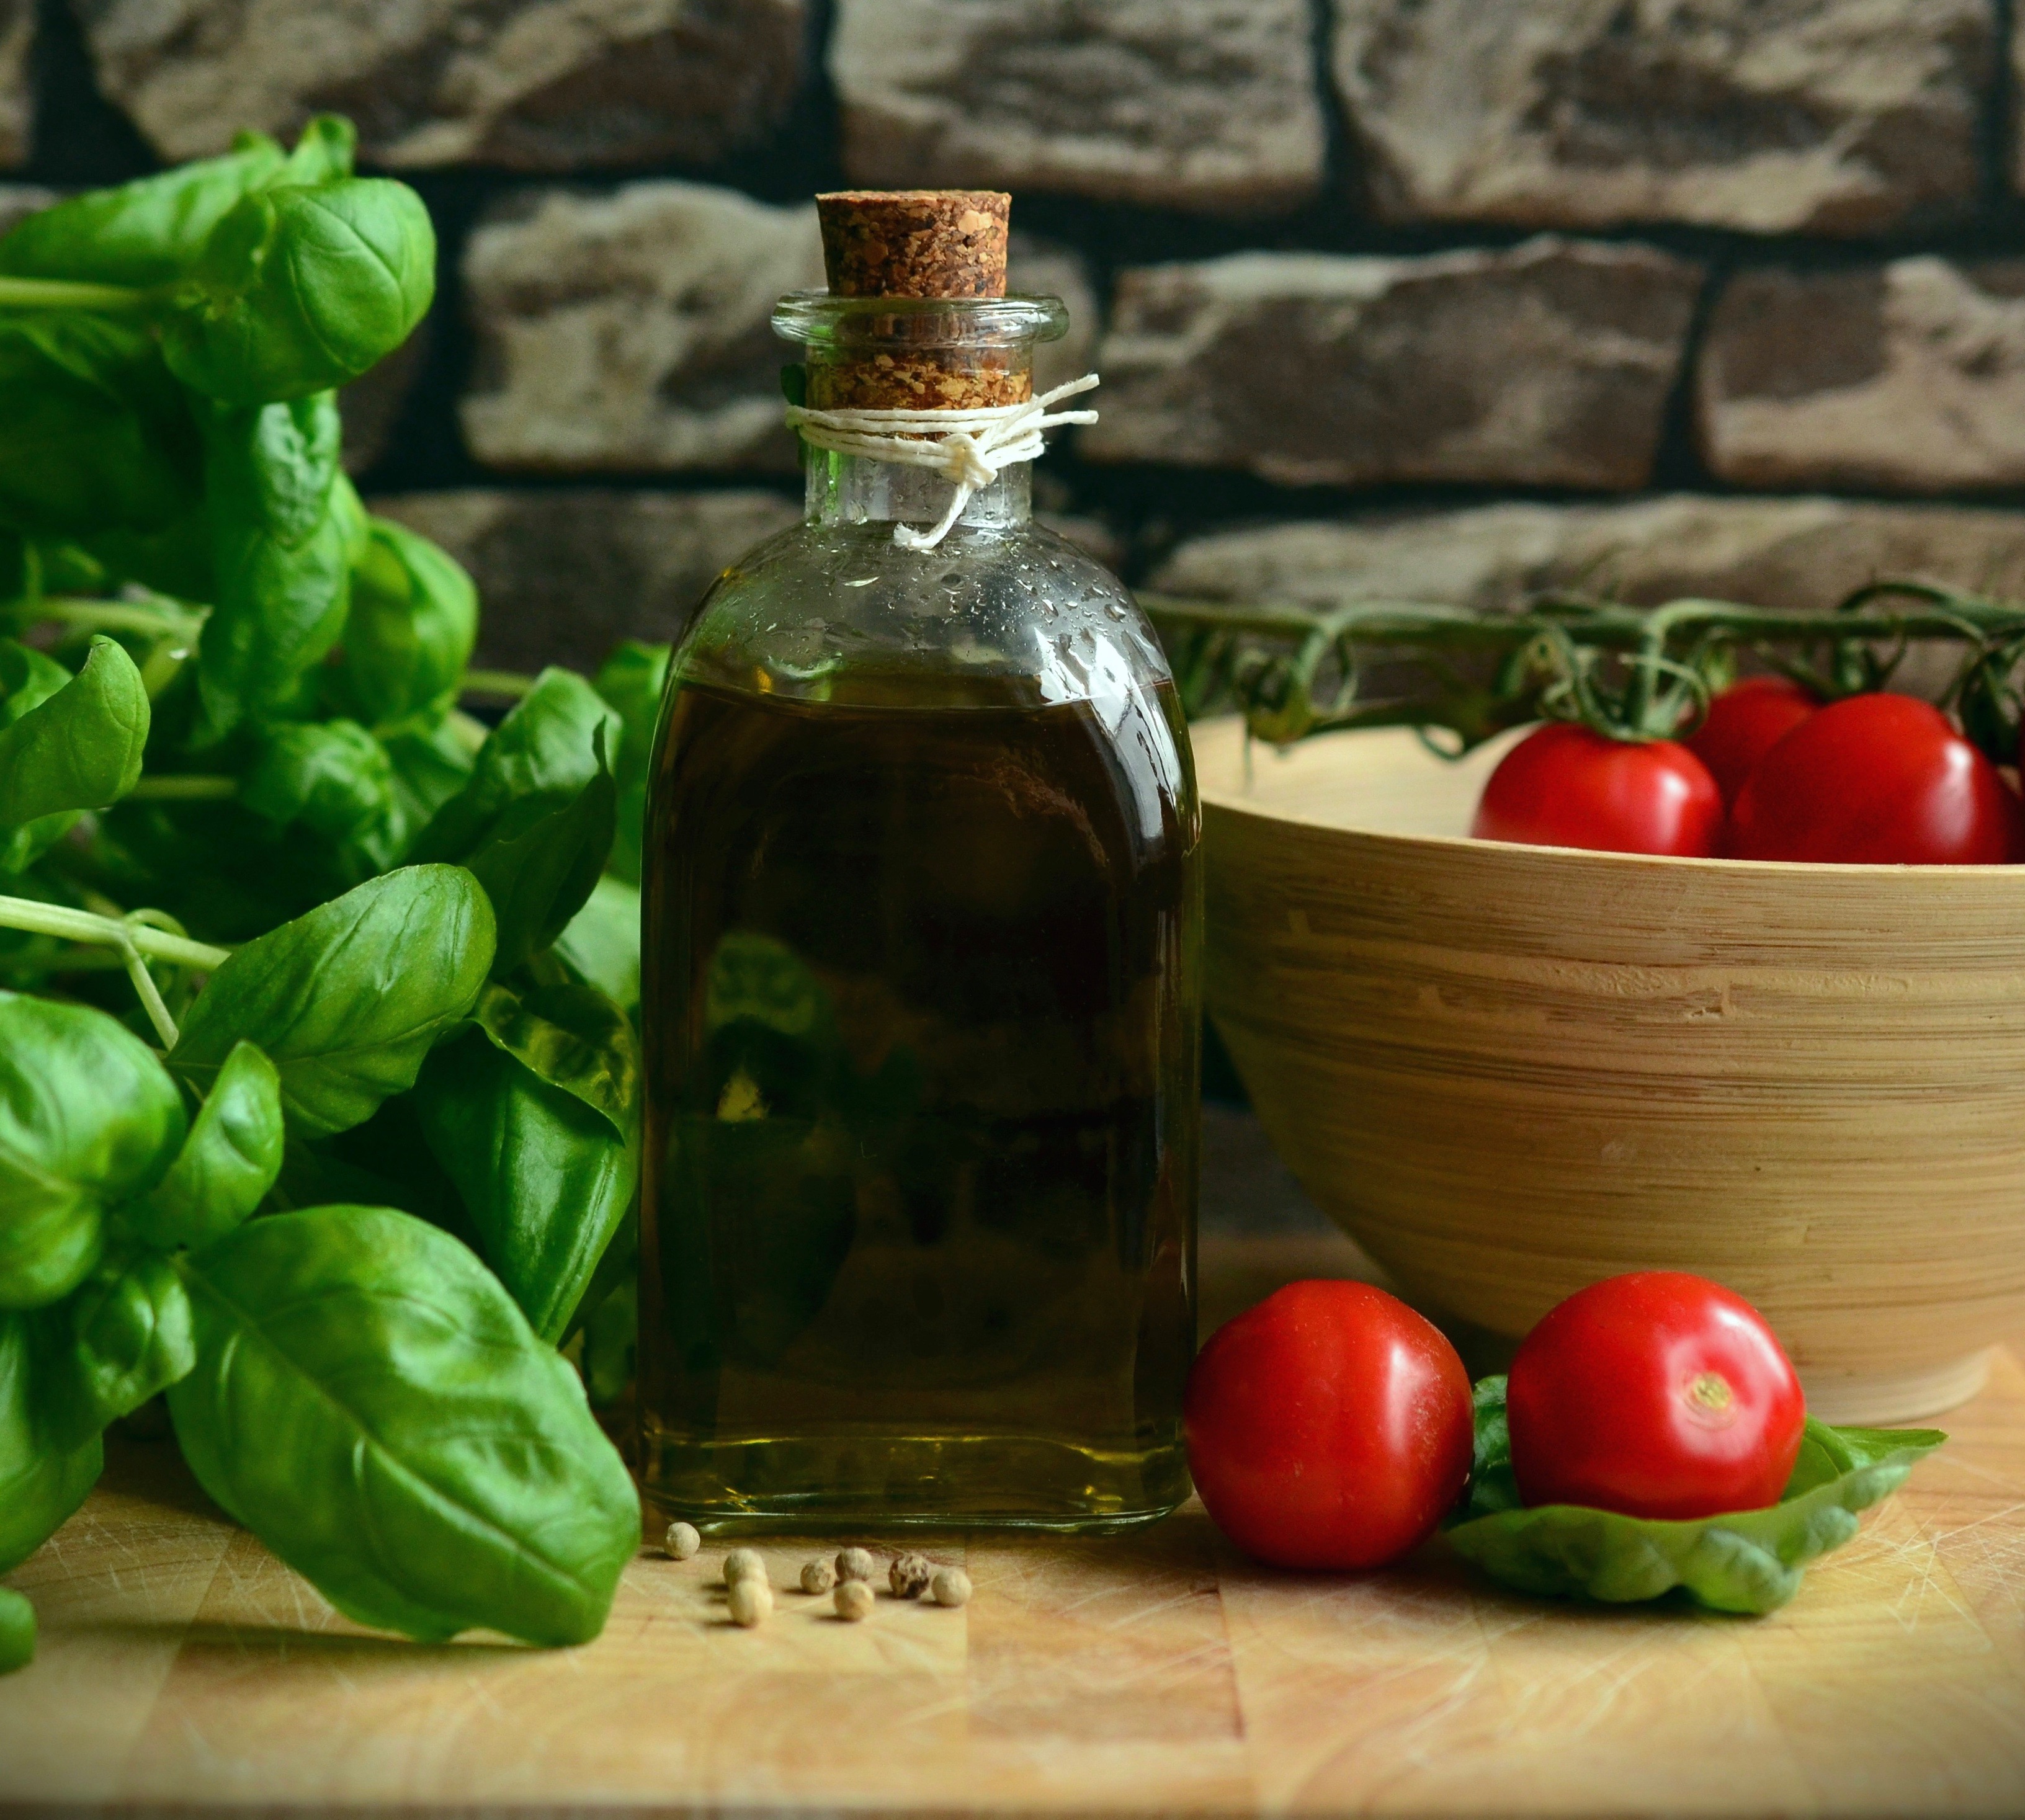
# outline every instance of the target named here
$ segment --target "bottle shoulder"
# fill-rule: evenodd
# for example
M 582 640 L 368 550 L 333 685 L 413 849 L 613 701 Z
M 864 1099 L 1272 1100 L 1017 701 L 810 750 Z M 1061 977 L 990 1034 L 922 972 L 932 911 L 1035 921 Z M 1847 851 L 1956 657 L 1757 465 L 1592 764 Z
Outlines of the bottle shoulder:
M 676 672 L 701 683 L 832 699 L 857 676 L 912 677 L 929 700 L 943 677 L 961 699 L 965 680 L 1027 682 L 1037 702 L 1091 699 L 1122 688 L 1145 688 L 1171 681 L 1166 656 L 1150 624 L 1124 583 L 1080 549 L 1049 528 L 1028 521 L 1001 527 L 957 526 L 936 549 L 917 552 L 894 545 L 888 521 L 839 526 L 804 524 L 775 534 L 725 570 L 707 595 L 675 652 Z

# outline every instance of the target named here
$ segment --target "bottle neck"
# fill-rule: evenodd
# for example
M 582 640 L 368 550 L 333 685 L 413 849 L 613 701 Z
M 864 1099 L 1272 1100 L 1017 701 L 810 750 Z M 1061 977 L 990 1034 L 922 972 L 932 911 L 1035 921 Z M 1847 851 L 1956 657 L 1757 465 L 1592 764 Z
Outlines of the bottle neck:
M 952 483 L 924 469 L 880 462 L 869 457 L 806 448 L 805 518 L 810 524 L 834 527 L 871 522 L 898 522 L 927 526 L 938 522 L 950 506 Z M 1031 463 L 1019 462 L 1005 467 L 994 482 L 973 492 L 957 522 L 963 527 L 987 530 L 1004 529 L 1028 521 L 1031 510 Z

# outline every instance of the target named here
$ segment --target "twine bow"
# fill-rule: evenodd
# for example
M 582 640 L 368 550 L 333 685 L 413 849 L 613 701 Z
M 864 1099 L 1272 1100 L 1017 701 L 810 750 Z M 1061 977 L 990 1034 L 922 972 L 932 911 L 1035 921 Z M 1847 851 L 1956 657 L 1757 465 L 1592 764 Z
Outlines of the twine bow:
M 892 540 L 901 547 L 921 552 L 935 549 L 958 520 L 976 490 L 995 481 L 1004 468 L 1035 459 L 1045 451 L 1044 430 L 1062 424 L 1097 422 L 1095 410 L 1050 411 L 1050 405 L 1099 385 L 1099 376 L 1090 372 L 1020 404 L 967 410 L 851 409 L 822 410 L 789 405 L 785 420 L 811 446 L 886 463 L 933 470 L 954 488 L 950 505 L 939 523 L 925 533 L 896 523 Z

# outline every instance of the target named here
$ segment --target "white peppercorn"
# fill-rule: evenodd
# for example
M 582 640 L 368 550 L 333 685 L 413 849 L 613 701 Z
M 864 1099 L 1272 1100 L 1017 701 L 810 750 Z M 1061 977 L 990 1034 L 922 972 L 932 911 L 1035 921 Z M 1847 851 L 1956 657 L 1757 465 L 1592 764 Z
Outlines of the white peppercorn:
M 724 1583 L 727 1587 L 733 1587 L 741 1579 L 750 1576 L 764 1583 L 767 1577 L 763 1559 L 757 1550 L 749 1547 L 741 1547 L 731 1550 L 726 1558 L 723 1567 Z
M 701 1538 L 696 1528 L 688 1522 L 678 1521 L 669 1524 L 664 1536 L 664 1550 L 671 1559 L 685 1561 L 696 1554 L 700 1547 Z
M 850 1622 L 858 1622 L 869 1616 L 873 1609 L 874 1594 L 869 1582 L 862 1579 L 845 1579 L 836 1586 L 834 1594 L 835 1609 L 839 1619 Z
M 729 1613 L 734 1622 L 743 1627 L 754 1627 L 764 1622 L 772 1612 L 774 1602 L 770 1587 L 763 1577 L 744 1575 L 732 1583 L 728 1598 Z
M 836 1573 L 832 1562 L 817 1558 L 805 1563 L 800 1570 L 800 1584 L 803 1592 L 811 1594 L 819 1594 L 830 1591 L 837 1583 Z
M 936 1603 L 950 1607 L 960 1607 L 968 1602 L 972 1590 L 968 1576 L 961 1569 L 944 1568 L 936 1571 L 932 1578 L 930 1587 L 932 1595 Z
M 934 1569 L 933 1564 L 921 1554 L 909 1551 L 896 1556 L 889 1569 L 889 1584 L 895 1597 L 908 1599 L 918 1598 L 928 1587 Z
M 835 1571 L 839 1582 L 869 1581 L 875 1570 L 875 1561 L 869 1551 L 861 1547 L 851 1547 L 840 1551 L 835 1558 Z

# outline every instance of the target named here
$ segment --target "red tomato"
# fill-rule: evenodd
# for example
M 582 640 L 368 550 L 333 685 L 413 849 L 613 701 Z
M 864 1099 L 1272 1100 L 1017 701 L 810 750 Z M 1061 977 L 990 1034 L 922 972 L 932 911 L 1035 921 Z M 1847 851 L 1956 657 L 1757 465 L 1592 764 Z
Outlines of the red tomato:
M 1990 864 L 2025 857 L 2025 810 L 1993 765 L 1932 706 L 1906 695 L 1876 692 L 1853 696 L 1821 709 L 1781 738 L 1751 774 L 1733 807 L 1728 850 L 1740 858 L 1876 864 Z
M 1671 740 L 1634 743 L 1614 740 L 1573 723 L 1553 722 L 1533 731 L 1504 756 L 1483 789 L 1471 831 L 1477 838 L 1655 854 L 1705 857 L 1714 853 L 1722 829 L 1724 804 L 1716 783 L 1699 758 Z
M 1473 1461 L 1473 1415 L 1469 1378 L 1452 1345 L 1431 1323 L 1387 1293 L 1359 1282 L 1314 1280 L 1291 1283 L 1218 1330 L 1197 1356 L 1187 1387 L 1185 1413 L 1189 1459 L 1196 1485 L 1212 1518 L 1235 1545 L 1262 1561 L 1295 1569 L 1364 1569 L 1390 1561 L 1424 1541 L 1461 1492 Z
M 1685 1272 L 1648 1271 L 1618 1276 L 1582 1290 L 1551 1310 L 1522 1342 L 1510 1369 L 1507 1389 L 1512 1464 L 1525 1504 L 1572 1503 L 1654 1518 L 1689 1519 L 1773 1504 L 1790 1479 L 1803 1437 L 1806 1406 L 1796 1373 L 1770 1330 L 1749 1304 L 1718 1285 Z
M 1700 727 L 1685 743 L 1709 769 L 1726 804 L 1733 802 L 1759 761 L 1788 732 L 1817 711 L 1820 704 L 1811 693 L 1786 677 L 1771 676 L 1748 678 L 1716 695 Z

